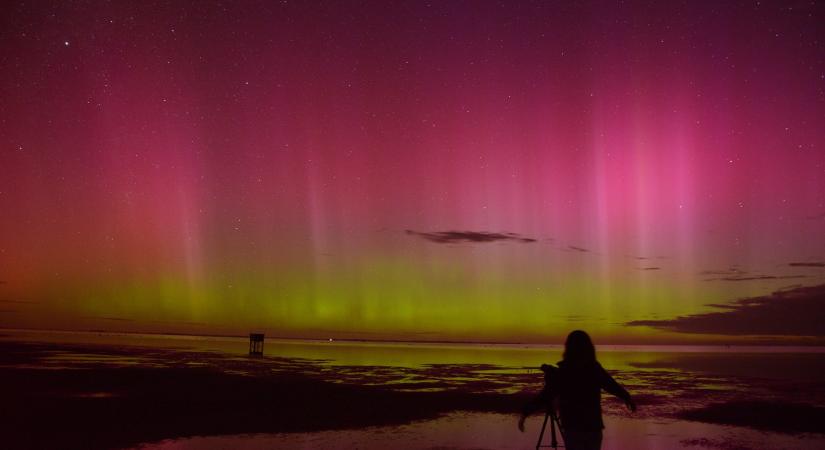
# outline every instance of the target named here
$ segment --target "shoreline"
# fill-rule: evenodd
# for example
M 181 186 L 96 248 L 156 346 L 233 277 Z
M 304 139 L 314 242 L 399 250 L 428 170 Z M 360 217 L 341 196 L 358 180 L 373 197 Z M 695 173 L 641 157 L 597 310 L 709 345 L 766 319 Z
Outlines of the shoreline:
M 600 344 L 598 348 L 608 351 L 645 351 L 668 350 L 672 352 L 700 352 L 704 351 L 717 352 L 732 352 L 747 351 L 760 353 L 774 351 L 788 351 L 800 353 L 825 353 L 825 345 L 792 343 L 778 344 L 753 343 L 749 344 L 706 344 L 674 343 L 672 344 Z M 322 338 L 277 336 L 266 336 L 267 341 L 276 342 L 291 342 L 320 344 L 333 343 L 356 344 L 446 346 L 465 346 L 482 347 L 562 349 L 564 344 L 556 343 L 533 343 L 478 341 L 440 341 L 338 338 Z M 202 340 L 217 339 L 237 340 L 244 341 L 248 339 L 248 335 L 238 335 L 134 332 L 130 331 L 87 330 L 36 329 L 22 328 L 0 328 L 0 338 L 6 333 L 70 335 L 88 336 L 139 337 L 162 339 Z

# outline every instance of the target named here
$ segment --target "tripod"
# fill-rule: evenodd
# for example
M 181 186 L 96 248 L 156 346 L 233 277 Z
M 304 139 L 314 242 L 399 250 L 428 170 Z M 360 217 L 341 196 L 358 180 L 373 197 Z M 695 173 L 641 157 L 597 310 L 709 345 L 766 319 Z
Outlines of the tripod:
M 538 450 L 543 447 L 547 447 L 555 449 L 559 448 L 556 433 L 557 424 L 564 440 L 564 434 L 562 430 L 557 415 L 551 406 L 547 406 L 546 412 L 543 423 L 536 446 L 536 450 Z M 542 441 L 547 424 L 549 418 L 550 419 L 551 431 L 551 440 L 550 445 L 542 445 Z

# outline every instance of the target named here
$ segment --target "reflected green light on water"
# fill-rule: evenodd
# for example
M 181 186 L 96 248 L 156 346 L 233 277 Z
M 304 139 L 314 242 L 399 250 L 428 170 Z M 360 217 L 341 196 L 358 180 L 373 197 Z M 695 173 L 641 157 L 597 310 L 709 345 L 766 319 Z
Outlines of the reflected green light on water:
M 512 368 L 537 369 L 542 363 L 554 364 L 562 359 L 563 345 L 539 346 L 535 345 L 501 344 L 410 343 L 267 339 L 264 346 L 265 357 L 308 359 L 319 361 L 326 365 L 357 366 L 378 366 L 418 368 L 430 365 L 452 364 L 456 365 L 481 364 Z M 636 370 L 661 369 L 663 361 L 671 361 L 675 367 L 682 360 L 698 360 L 703 355 L 725 355 L 719 359 L 730 361 L 745 359 L 757 363 L 764 360 L 767 353 L 773 359 L 783 359 L 780 355 L 806 354 L 811 355 L 825 354 L 824 347 L 644 345 L 605 345 L 597 346 L 598 358 L 605 368 L 615 370 Z M 11 331 L 6 330 L 2 339 L 69 344 L 90 344 L 125 348 L 134 347 L 148 347 L 223 353 L 227 355 L 247 355 L 249 341 L 244 337 L 229 337 L 79 332 Z M 53 355 L 55 359 L 67 358 L 76 360 L 93 359 L 98 361 L 115 360 L 126 363 L 128 358 L 121 356 L 73 353 L 72 355 Z

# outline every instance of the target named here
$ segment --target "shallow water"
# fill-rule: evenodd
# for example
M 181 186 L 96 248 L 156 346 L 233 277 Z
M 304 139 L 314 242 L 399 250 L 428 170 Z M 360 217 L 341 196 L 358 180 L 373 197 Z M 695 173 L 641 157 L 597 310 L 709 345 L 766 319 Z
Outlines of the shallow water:
M 265 344 L 265 356 L 316 360 L 339 366 L 370 366 L 419 367 L 435 364 L 487 364 L 506 367 L 537 367 L 544 363 L 554 363 L 560 359 L 563 349 L 561 345 L 420 343 L 370 342 L 282 339 L 267 338 Z M 783 355 L 812 355 L 809 360 L 824 361 L 825 347 L 801 346 L 709 346 L 687 345 L 602 345 L 598 347 L 599 359 L 605 367 L 617 370 L 642 368 L 646 365 L 689 358 L 704 354 L 749 359 L 755 362 L 766 357 L 775 360 L 788 359 Z M 0 330 L 0 340 L 21 340 L 35 342 L 71 343 L 131 347 L 152 347 L 207 352 L 217 352 L 229 355 L 248 355 L 248 340 L 244 337 L 225 337 L 122 333 L 109 333 L 53 331 Z M 793 376 L 805 374 L 810 368 L 804 365 L 793 371 Z M 733 368 L 740 367 L 740 372 L 751 370 L 749 365 L 731 364 Z M 787 368 L 798 367 L 789 363 Z
M 636 398 L 641 408 L 632 415 L 607 395 L 603 401 L 606 425 L 604 448 L 721 448 L 726 449 L 825 448 L 825 425 L 796 427 L 794 421 L 771 428 L 737 417 L 747 413 L 747 402 L 763 402 L 781 414 L 802 405 L 823 413 L 825 404 L 825 347 L 600 346 L 599 346 L 599 360 Z M 119 334 L 3 331 L 2 340 L 61 344 L 53 350 L 45 350 L 34 361 L 8 362 L 4 368 L 79 369 L 108 367 L 207 368 L 248 376 L 268 376 L 279 373 L 294 373 L 327 382 L 357 386 L 377 386 L 404 392 L 448 391 L 503 395 L 539 391 L 543 378 L 537 366 L 559 360 L 562 349 L 558 346 L 393 343 L 283 340 L 267 339 L 264 358 L 248 358 L 246 338 Z M 358 448 L 533 448 L 541 417 L 533 417 L 527 434 L 517 432 L 515 415 L 456 411 L 441 417 L 400 426 L 363 428 L 357 430 L 194 437 L 145 444 L 142 448 L 163 449 Z M 706 415 L 701 419 L 712 423 L 683 419 L 685 411 L 701 410 L 715 404 L 745 405 L 725 413 L 734 417 Z M 106 396 L 112 393 L 91 392 L 77 395 Z
M 259 434 L 186 438 L 142 445 L 135 448 L 142 450 L 252 450 L 276 448 L 303 449 L 410 449 L 530 449 L 536 445 L 542 418 L 534 417 L 528 423 L 524 433 L 517 432 L 515 416 L 496 414 L 457 412 L 435 420 L 423 421 L 396 427 L 373 427 L 369 429 L 304 433 Z M 730 449 L 822 449 L 823 441 L 815 437 L 756 432 L 745 428 L 669 420 L 647 420 L 607 417 L 602 449 L 705 449 L 709 448 Z M 549 445 L 549 434 L 545 434 L 542 444 Z

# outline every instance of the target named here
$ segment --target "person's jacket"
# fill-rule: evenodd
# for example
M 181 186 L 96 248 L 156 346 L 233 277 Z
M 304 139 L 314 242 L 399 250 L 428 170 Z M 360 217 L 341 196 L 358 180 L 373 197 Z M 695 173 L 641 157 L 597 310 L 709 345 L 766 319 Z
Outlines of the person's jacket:
M 559 400 L 559 409 L 561 424 L 564 430 L 596 431 L 604 428 L 601 411 L 601 389 L 627 402 L 630 398 L 628 392 L 622 387 L 595 361 L 560 361 L 558 365 L 557 385 L 554 389 Z

